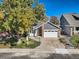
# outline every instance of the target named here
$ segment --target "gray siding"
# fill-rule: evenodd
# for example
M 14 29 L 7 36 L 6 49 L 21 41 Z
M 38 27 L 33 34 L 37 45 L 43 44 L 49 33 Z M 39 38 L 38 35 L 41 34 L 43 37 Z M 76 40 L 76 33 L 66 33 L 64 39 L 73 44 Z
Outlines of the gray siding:
M 66 20 L 64 16 L 61 16 L 60 21 L 60 25 L 62 26 L 69 25 L 69 24 Z
M 65 33 L 70 36 L 71 36 L 71 28 L 66 26 L 65 25 L 64 32 Z
M 65 34 L 70 35 L 71 33 L 70 34 L 71 31 L 69 25 L 69 24 L 66 20 L 63 15 L 62 15 L 60 19 L 60 25 Z

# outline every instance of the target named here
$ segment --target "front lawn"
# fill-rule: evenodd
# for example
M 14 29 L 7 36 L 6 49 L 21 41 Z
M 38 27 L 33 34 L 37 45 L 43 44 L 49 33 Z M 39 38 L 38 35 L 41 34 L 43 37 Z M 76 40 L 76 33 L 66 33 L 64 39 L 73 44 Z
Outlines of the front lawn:
M 4 41 L 0 41 L 0 48 L 35 48 L 40 45 L 40 42 L 34 40 L 29 38 L 28 42 L 25 38 L 21 38 L 17 40 L 19 41 L 15 40 L 17 39 L 11 38 L 9 39 L 8 39 Z
M 21 39 L 19 43 L 17 43 L 16 48 L 34 48 L 40 45 L 40 42 L 34 41 L 36 40 L 29 39 L 28 41 L 24 39 L 24 41 L 22 38 L 22 41 Z

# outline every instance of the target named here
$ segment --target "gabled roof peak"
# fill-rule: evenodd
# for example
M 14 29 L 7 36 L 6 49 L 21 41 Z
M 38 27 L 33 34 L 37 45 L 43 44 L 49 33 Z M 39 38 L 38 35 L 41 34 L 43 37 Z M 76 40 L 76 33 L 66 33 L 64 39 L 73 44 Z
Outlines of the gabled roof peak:
M 76 14 L 63 14 L 63 16 L 68 23 L 72 26 L 79 26 L 79 20 L 76 20 L 79 18 L 79 14 L 75 13 Z

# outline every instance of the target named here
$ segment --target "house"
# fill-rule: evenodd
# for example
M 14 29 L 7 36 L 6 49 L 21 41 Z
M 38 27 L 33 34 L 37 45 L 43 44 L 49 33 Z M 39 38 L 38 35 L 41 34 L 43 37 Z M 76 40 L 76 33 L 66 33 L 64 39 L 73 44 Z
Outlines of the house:
M 62 29 L 65 34 L 70 36 L 74 35 L 79 34 L 79 14 L 74 13 L 72 14 L 63 14 L 60 19 L 60 25 Z
M 40 36 L 44 38 L 55 38 L 59 37 L 60 33 L 60 28 L 57 26 L 53 24 L 50 23 L 52 22 L 44 22 L 46 23 L 41 23 L 36 25 L 35 27 L 34 25 L 32 32 L 31 30 L 30 36 Z

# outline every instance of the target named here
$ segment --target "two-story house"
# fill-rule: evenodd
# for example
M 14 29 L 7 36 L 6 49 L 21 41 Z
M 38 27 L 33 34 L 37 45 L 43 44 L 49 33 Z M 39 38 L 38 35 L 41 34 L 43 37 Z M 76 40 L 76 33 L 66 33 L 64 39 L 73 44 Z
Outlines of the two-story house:
M 60 25 L 64 33 L 70 36 L 74 35 L 79 34 L 79 14 L 77 14 L 73 13 L 75 14 L 63 14 L 60 19 Z

